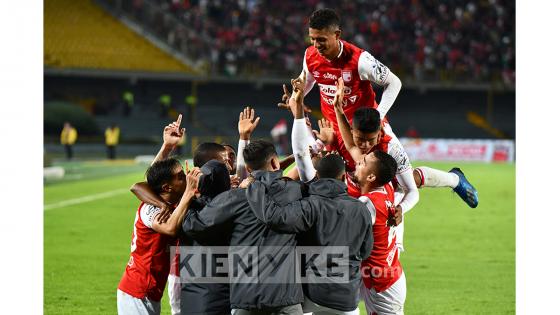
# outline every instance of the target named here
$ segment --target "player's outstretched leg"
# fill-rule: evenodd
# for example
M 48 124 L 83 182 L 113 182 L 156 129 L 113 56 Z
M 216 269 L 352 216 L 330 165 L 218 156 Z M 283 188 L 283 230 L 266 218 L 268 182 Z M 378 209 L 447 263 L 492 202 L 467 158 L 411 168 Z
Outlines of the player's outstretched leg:
M 476 189 L 467 179 L 462 171 L 458 168 L 454 168 L 447 172 L 423 166 L 414 169 L 414 175 L 418 188 L 427 187 L 449 187 L 460 196 L 462 200 L 472 208 L 476 208 L 478 204 L 478 193 Z
M 459 182 L 457 186 L 453 190 L 472 208 L 476 208 L 478 204 L 478 193 L 476 189 L 467 179 L 462 171 L 458 168 L 453 168 L 448 172 L 456 174 L 459 178 Z

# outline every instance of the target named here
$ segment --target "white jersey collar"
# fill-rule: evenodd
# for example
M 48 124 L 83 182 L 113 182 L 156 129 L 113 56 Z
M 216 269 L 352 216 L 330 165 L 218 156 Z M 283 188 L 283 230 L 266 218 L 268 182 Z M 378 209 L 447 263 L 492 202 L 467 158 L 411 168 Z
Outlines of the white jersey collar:
M 338 40 L 339 44 L 339 49 L 340 49 L 339 53 L 336 58 L 338 59 L 342 55 L 343 49 L 343 42 L 340 40 Z

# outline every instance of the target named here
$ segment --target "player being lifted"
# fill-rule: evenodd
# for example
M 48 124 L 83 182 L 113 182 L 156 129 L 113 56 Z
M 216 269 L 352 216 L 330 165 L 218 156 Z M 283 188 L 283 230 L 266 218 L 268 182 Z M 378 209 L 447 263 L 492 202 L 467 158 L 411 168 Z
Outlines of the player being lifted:
M 334 134 L 331 145 L 338 150 L 348 163 L 347 169 L 352 170 L 355 164 L 345 149 L 344 142 L 340 133 L 333 105 L 337 87 L 337 82 L 340 77 L 344 83 L 343 104 L 343 112 L 351 124 L 356 110 L 362 107 L 376 108 L 379 112 L 380 118 L 384 123 L 384 130 L 389 136 L 394 137 L 385 116 L 393 104 L 400 90 L 402 84 L 397 76 L 387 67 L 375 58 L 368 52 L 341 39 L 340 20 L 335 11 L 331 9 L 321 9 L 313 12 L 309 20 L 309 36 L 313 45 L 307 48 L 304 56 L 302 73 L 299 78 L 305 80 L 304 95 L 308 93 L 316 83 L 319 87 L 321 108 L 322 114 L 330 123 L 323 122 L 323 126 L 332 127 Z M 407 192 L 404 198 L 403 212 L 410 210 L 417 202 L 419 198 L 417 188 L 426 187 L 451 187 L 470 207 L 475 208 L 478 204 L 478 197 L 476 189 L 467 181 L 463 173 L 457 168 L 453 168 L 450 172 L 446 172 L 427 167 L 419 167 L 415 169 L 405 170 L 402 165 L 410 163 L 403 150 L 401 159 L 394 155 L 399 165 L 399 182 Z M 373 146 L 373 139 L 367 137 L 368 133 L 353 129 L 354 138 L 357 146 L 364 149 L 365 153 Z M 375 101 L 375 93 L 372 87 L 371 82 L 384 88 L 380 104 Z M 283 101 L 287 101 L 290 94 L 284 85 L 284 92 Z M 281 102 L 280 106 L 288 107 Z
M 348 189 L 348 194 L 358 199 L 366 205 L 372 217 L 372 225 L 373 247 L 369 256 L 361 262 L 362 283 L 360 289 L 360 296 L 364 300 L 368 314 L 404 314 L 404 306 L 406 298 L 406 280 L 404 272 L 399 260 L 398 241 L 398 229 L 402 224 L 395 227 L 394 216 L 395 194 L 391 181 L 396 176 L 397 164 L 394 158 L 382 150 L 376 150 L 364 155 L 356 163 L 356 168 L 354 173 L 345 175 L 353 178 L 353 190 Z M 298 80 L 293 80 L 292 85 L 294 90 L 295 98 L 289 101 L 290 109 L 294 115 L 294 122 L 292 130 L 292 144 L 298 172 L 303 181 L 309 181 L 316 177 L 316 171 L 312 162 L 305 139 L 308 132 L 307 127 L 303 119 L 303 98 Z M 293 218 L 309 212 L 309 208 L 299 213 L 298 204 L 294 203 L 279 211 L 289 210 Z M 269 214 L 274 217 L 279 206 L 271 206 Z M 335 314 L 353 314 L 351 313 L 335 312 Z

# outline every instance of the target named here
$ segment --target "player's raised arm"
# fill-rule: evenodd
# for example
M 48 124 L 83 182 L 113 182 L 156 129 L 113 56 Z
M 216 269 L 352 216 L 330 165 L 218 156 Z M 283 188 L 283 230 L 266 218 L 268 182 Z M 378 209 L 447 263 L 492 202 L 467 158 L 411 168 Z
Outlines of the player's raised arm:
M 360 160 L 363 155 L 361 151 L 355 144 L 352 137 L 351 127 L 347 118 L 344 113 L 343 106 L 344 86 L 344 82 L 341 76 L 336 82 L 337 90 L 333 103 L 340 132 L 344 142 L 345 147 L 352 157 L 356 162 Z
M 250 107 L 245 107 L 239 116 L 238 128 L 239 134 L 240 139 L 239 140 L 237 156 L 237 172 L 236 174 L 239 178 L 241 182 L 244 179 L 248 176 L 248 172 L 246 171 L 244 158 L 243 157 L 243 151 L 250 141 L 251 135 L 257 126 L 260 120 L 260 117 L 255 118 L 255 111 Z
M 292 147 L 296 162 L 296 166 L 301 180 L 305 182 L 311 181 L 316 175 L 316 171 L 313 165 L 311 158 L 309 146 L 309 130 L 306 121 L 303 106 L 304 93 L 303 89 L 305 80 L 305 73 L 303 78 L 299 78 L 291 81 L 293 90 L 293 96 L 289 101 L 290 108 L 294 118 L 294 120 L 291 137 Z
M 377 109 L 380 113 L 381 119 L 383 119 L 394 103 L 402 86 L 400 79 L 396 75 L 391 72 L 389 68 L 374 58 L 371 54 L 365 51 L 359 56 L 358 67 L 359 76 L 361 80 L 368 80 L 384 88 L 382 95 L 381 101 Z
M 185 128 L 180 127 L 182 119 L 182 114 L 179 114 L 177 121 L 171 123 L 164 128 L 163 133 L 163 144 L 155 158 L 152 162 L 152 166 L 156 161 L 160 161 L 170 156 L 169 155 L 177 145 L 179 143 L 185 132 Z

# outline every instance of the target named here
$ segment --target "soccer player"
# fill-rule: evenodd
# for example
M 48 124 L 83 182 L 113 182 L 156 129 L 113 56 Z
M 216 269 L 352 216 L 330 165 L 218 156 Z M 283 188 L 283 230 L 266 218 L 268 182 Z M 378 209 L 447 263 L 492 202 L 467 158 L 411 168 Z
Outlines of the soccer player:
M 374 221 L 372 232 L 374 241 L 373 248 L 370 255 L 362 264 L 362 285 L 360 294 L 365 303 L 368 314 L 404 314 L 404 307 L 406 296 L 406 278 L 399 260 L 399 252 L 397 244 L 397 234 L 396 227 L 390 222 L 395 212 L 394 206 L 395 202 L 394 191 L 391 181 L 395 176 L 397 168 L 397 163 L 389 154 L 378 150 L 363 156 L 363 160 L 357 161 L 354 181 L 358 183 L 361 195 L 359 199 L 366 204 L 373 215 Z
M 240 112 L 238 125 L 239 137 L 238 150 L 237 152 L 236 173 L 239 179 L 240 180 L 244 180 L 248 175 L 248 173 L 245 166 L 245 162 L 243 156 L 243 151 L 250 142 L 251 137 L 252 133 L 255 129 L 260 121 L 260 117 L 255 117 L 255 111 L 250 107 L 246 107 Z M 284 170 L 285 169 L 294 162 L 294 155 L 289 155 L 279 162 L 280 164 L 280 169 Z
M 231 175 L 236 175 L 237 169 L 236 160 L 237 162 L 237 157 L 236 152 L 234 147 L 229 144 L 225 143 L 221 144 L 225 147 L 228 157 L 228 165 L 229 163 L 231 169 L 230 174 Z
M 132 236 L 130 257 L 117 291 L 117 307 L 119 315 L 138 314 L 160 314 L 161 307 L 160 303 L 169 273 L 170 263 L 169 246 L 175 244 L 175 237 L 190 204 L 195 197 L 200 171 L 196 168 L 185 173 L 178 160 L 169 158 L 157 161 L 151 165 L 146 174 L 149 186 L 168 204 L 177 204 L 176 208 L 166 222 L 161 223 L 156 219 L 161 214 L 161 209 L 142 202 L 136 214 Z
M 363 107 L 372 107 L 378 109 L 381 119 L 385 125 L 384 129 L 389 131 L 390 127 L 386 121 L 385 116 L 393 104 L 399 92 L 402 85 L 397 76 L 368 52 L 341 39 L 340 20 L 335 11 L 331 9 L 320 9 L 312 13 L 309 22 L 309 36 L 313 45 L 307 48 L 304 58 L 302 72 L 299 78 L 305 82 L 304 91 L 304 96 L 312 89 L 315 83 L 319 85 L 320 93 L 321 110 L 324 116 L 332 125 L 335 136 L 334 143 L 342 150 L 344 146 L 333 106 L 338 84 L 337 81 L 341 78 L 344 84 L 344 91 L 342 99 L 344 115 L 352 122 L 356 109 Z M 476 190 L 466 179 L 460 169 L 454 168 L 449 173 L 426 167 L 420 167 L 411 172 L 403 172 L 401 177 L 407 177 L 406 182 L 400 182 L 407 190 L 406 204 L 414 205 L 418 198 L 416 189 L 410 184 L 414 182 L 416 187 L 451 187 L 470 207 L 475 208 L 478 204 L 478 198 Z M 375 93 L 372 88 L 371 82 L 384 88 L 380 104 L 375 102 Z M 351 160 L 347 158 L 347 170 L 351 171 L 353 166 Z M 289 93 L 284 85 L 284 92 L 283 101 L 287 101 Z M 364 143 L 369 140 L 365 137 L 361 137 Z M 288 105 L 280 103 L 279 106 L 288 107 Z

